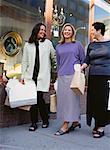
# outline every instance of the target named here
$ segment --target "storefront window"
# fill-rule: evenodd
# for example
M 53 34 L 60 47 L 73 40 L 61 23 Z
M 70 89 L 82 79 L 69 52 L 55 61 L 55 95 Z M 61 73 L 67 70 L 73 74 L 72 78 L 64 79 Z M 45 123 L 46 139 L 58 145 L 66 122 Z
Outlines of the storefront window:
M 94 17 L 94 21 L 99 21 L 104 22 L 105 26 L 106 24 L 106 29 L 105 36 L 108 40 L 110 37 L 110 3 L 108 3 L 104 1 L 100 0 L 98 4 L 97 2 L 95 5 Z
M 79 30 L 77 30 L 76 39 L 82 42 L 84 46 L 86 45 L 88 41 L 85 40 L 88 38 L 88 30 L 89 14 L 89 3 L 86 2 L 82 0 L 79 1 L 75 0 L 67 0 L 67 4 L 65 7 L 63 3 L 66 3 L 66 0 L 65 1 L 63 0 L 56 0 L 56 3 L 60 11 L 60 8 L 64 6 L 64 14 L 66 18 L 65 20 L 65 24 L 67 22 L 69 22 L 74 25 L 75 28 Z M 53 37 L 52 36 L 52 40 L 55 41 L 56 44 L 57 42 L 58 37 L 57 40 L 55 36 L 55 38 Z M 61 25 L 60 30 L 62 27 Z
M 75 12 L 76 8 L 76 3 L 72 0 L 70 0 L 69 4 L 71 9 L 73 9 Z
M 67 6 L 67 1 L 69 0 L 62 0 L 64 1 L 60 0 L 59 0 L 61 5 L 66 6 Z
M 8 61 L 6 61 L 8 69 L 10 69 L 13 65 L 21 62 L 22 55 L 22 51 L 21 49 L 21 53 L 18 54 L 18 52 L 16 56 L 14 52 L 14 48 L 13 51 L 12 55 L 11 54 L 7 52 L 10 50 L 9 46 L 7 50 L 7 41 L 5 42 L 3 37 L 9 32 L 14 32 L 19 35 L 22 39 L 23 41 L 21 47 L 22 45 L 22 49 L 23 49 L 24 42 L 27 41 L 30 35 L 32 29 L 35 24 L 40 22 L 44 22 L 45 1 L 46 0 L 2 0 L 0 3 L 0 31 L 1 29 L 0 36 L 0 43 L 3 43 L 0 47 L 2 50 L 2 48 L 6 50 L 5 56 L 3 55 L 3 60 L 4 58 Z M 2 57 L 1 51 L 0 52 L 0 59 L 2 59 L 1 57 Z M 14 39 L 15 38 L 11 36 L 11 39 Z M 11 45 L 11 51 L 12 49 L 12 43 Z M 10 39 L 6 39 L 9 41 Z M 14 57 L 10 57 L 10 56 L 12 56 Z
M 0 30 L 1 28 L 0 37 L 1 37 L 6 33 L 12 31 L 16 32 L 22 37 L 23 41 L 23 43 L 28 40 L 31 31 L 34 25 L 39 22 L 45 22 L 44 18 L 45 6 L 46 0 L 2 0 L 0 3 L 1 7 L 0 8 Z M 76 36 L 76 40 L 78 40 L 82 42 L 85 47 L 88 43 L 88 37 L 89 17 L 89 6 L 90 0 L 53 0 L 54 5 L 53 8 L 54 9 L 56 4 L 58 8 L 58 15 L 60 15 L 61 9 L 62 7 L 64 14 L 65 18 L 63 23 L 59 25 L 59 35 L 63 24 L 67 22 L 69 22 L 74 25 L 74 26 L 77 31 Z M 93 21 L 101 21 L 105 23 L 106 27 L 106 37 L 110 38 L 110 4 L 108 0 L 95 0 L 94 19 Z M 51 39 L 56 47 L 57 42 L 58 44 L 59 37 L 54 37 L 54 35 L 53 34 Z M 20 62 L 20 60 L 22 57 L 18 55 L 16 59 L 15 58 L 14 63 Z M 1 58 L 1 53 L 0 56 Z
M 0 35 L 1 37 L 3 33 L 4 35 L 4 32 L 12 31 L 16 31 L 20 33 L 24 40 L 26 40 L 29 35 L 30 32 L 33 26 L 34 25 L 38 22 L 43 22 L 44 20 L 43 14 L 45 6 L 44 1 L 45 0 L 36 0 L 38 1 L 32 0 L 2 0 L 1 7 L 1 35 Z M 41 11 L 38 10 L 42 9 L 41 10 Z M 8 22 L 7 24 L 5 23 Z

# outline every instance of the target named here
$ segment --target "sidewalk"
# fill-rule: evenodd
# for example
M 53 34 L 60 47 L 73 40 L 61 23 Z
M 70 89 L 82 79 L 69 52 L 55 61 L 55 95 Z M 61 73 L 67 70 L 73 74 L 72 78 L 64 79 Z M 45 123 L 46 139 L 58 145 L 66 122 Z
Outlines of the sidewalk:
M 100 139 L 94 139 L 92 136 L 91 131 L 93 127 L 93 125 L 90 129 L 86 124 L 85 117 L 85 115 L 82 115 L 81 118 L 81 123 L 82 127 L 81 129 L 77 129 L 73 132 L 60 136 L 56 136 L 53 134 L 57 131 L 61 124 L 61 122 L 56 119 L 51 119 L 50 122 L 49 128 L 45 129 L 41 128 L 41 122 L 38 123 L 38 129 L 34 132 L 29 132 L 28 129 L 30 124 L 21 125 L 13 127 L 3 128 L 0 129 L 0 150 L 110 150 L 110 125 L 106 126 L 105 131 L 105 136 Z

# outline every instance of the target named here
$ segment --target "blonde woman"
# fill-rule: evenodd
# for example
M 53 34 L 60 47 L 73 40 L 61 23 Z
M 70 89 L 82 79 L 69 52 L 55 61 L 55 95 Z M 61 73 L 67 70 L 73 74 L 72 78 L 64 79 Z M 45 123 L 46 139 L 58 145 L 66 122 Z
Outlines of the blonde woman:
M 61 33 L 61 39 L 56 47 L 57 62 L 58 76 L 58 82 L 57 99 L 58 103 L 57 108 L 57 118 L 59 118 L 62 120 L 62 124 L 60 128 L 55 134 L 56 135 L 62 135 L 69 132 L 69 131 L 73 131 L 76 127 L 81 127 L 80 120 L 80 96 L 76 95 L 70 88 L 70 84 L 74 73 L 74 65 L 77 64 L 82 64 L 85 58 L 84 48 L 80 42 L 75 40 L 75 30 L 73 26 L 69 23 L 66 23 L 63 27 Z M 70 128 L 69 127 L 69 123 L 71 123 L 72 124 Z

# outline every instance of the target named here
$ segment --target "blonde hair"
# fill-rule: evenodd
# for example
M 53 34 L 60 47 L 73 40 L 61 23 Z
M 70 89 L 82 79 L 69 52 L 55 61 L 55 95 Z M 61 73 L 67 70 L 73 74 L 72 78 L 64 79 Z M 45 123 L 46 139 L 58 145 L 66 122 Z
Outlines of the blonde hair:
M 75 37 L 76 33 L 75 29 L 73 25 L 69 23 L 65 23 L 67 24 L 64 24 L 63 28 L 62 26 L 61 35 L 60 33 L 61 37 L 59 41 L 60 45 L 61 44 L 65 43 L 65 39 L 63 33 L 64 30 L 66 26 L 70 26 L 72 30 L 73 34 L 71 38 L 71 42 L 75 42 Z

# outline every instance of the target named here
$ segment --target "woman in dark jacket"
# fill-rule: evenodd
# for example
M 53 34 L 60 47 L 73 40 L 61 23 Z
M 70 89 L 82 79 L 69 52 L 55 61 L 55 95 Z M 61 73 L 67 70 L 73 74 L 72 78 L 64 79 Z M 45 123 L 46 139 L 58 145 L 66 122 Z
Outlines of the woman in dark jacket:
M 93 42 L 92 42 L 88 45 L 86 58 L 84 63 L 81 68 L 82 70 L 88 66 L 89 66 L 89 76 L 88 81 L 87 100 L 87 123 L 90 127 L 92 118 L 96 119 L 95 120 L 95 125 L 93 131 L 92 131 L 94 139 L 95 138 L 99 138 L 103 136 L 104 136 L 104 131 L 103 127 L 108 124 L 110 123 L 110 111 L 108 110 L 107 109 L 108 105 L 109 91 L 109 82 L 108 82 L 110 79 L 110 40 L 106 40 L 104 36 L 105 30 L 105 26 L 103 23 L 99 22 L 95 22 L 92 26 L 91 33 L 94 39 Z

